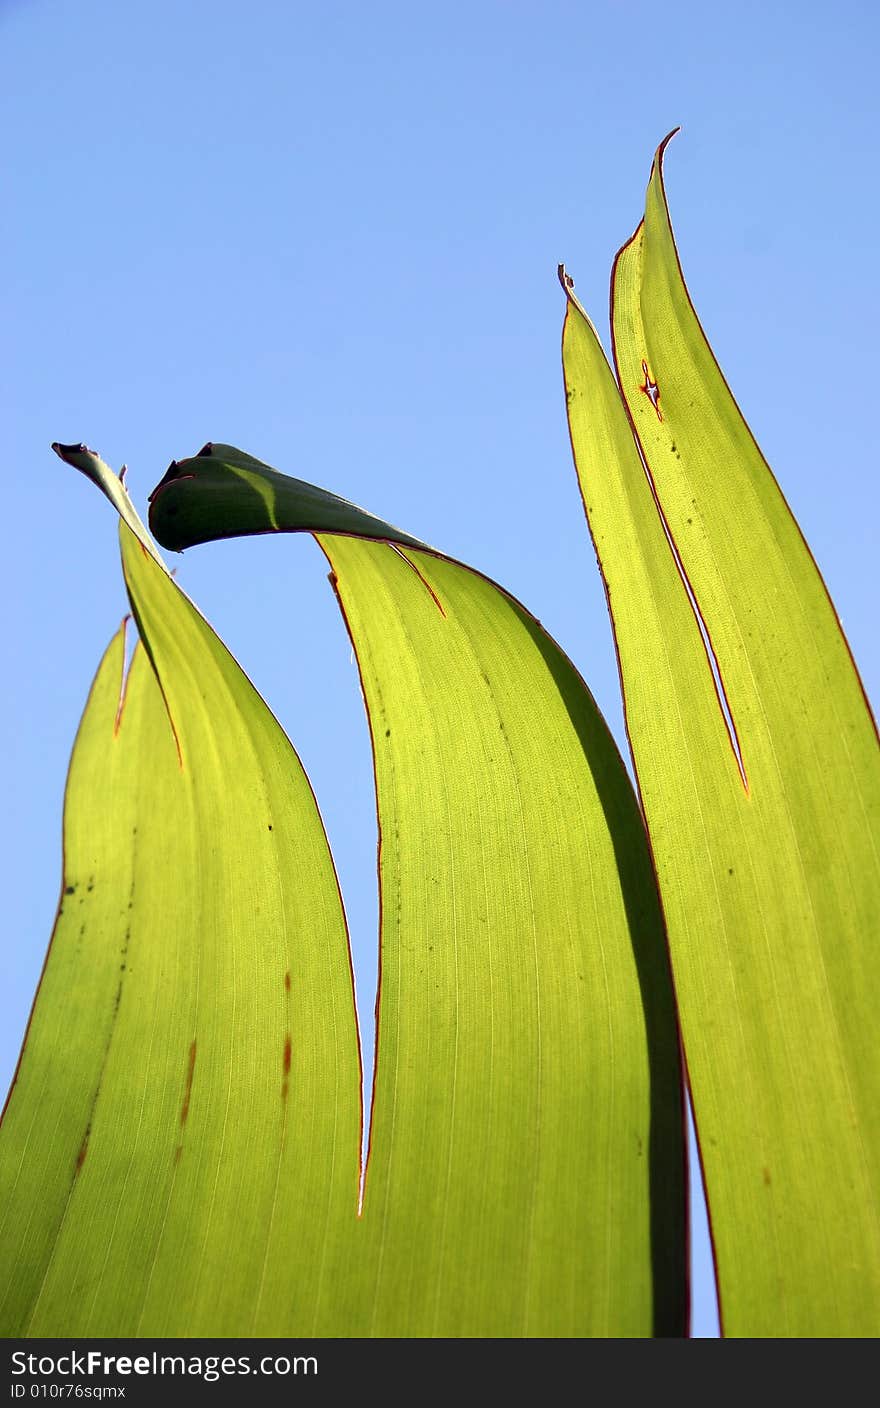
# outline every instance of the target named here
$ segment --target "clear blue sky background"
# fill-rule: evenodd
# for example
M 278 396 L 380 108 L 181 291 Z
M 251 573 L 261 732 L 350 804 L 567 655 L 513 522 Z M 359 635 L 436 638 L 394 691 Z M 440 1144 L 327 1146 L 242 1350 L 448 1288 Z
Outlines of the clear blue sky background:
M 563 302 L 554 271 L 564 258 L 583 301 L 604 329 L 611 258 L 637 222 L 654 145 L 676 123 L 685 129 L 668 154 L 668 187 L 687 280 L 720 360 L 822 567 L 871 695 L 878 697 L 876 474 L 878 50 L 875 3 L 688 3 L 449 0 L 444 5 L 278 0 L 0 0 L 0 116 L 4 192 L 0 249 L 5 334 L 0 345 L 3 442 L 4 764 L 4 932 L 0 1080 L 11 1075 L 58 899 L 62 787 L 71 743 L 97 659 L 125 608 L 112 514 L 93 489 L 49 453 L 50 440 L 87 440 L 115 465 L 128 460 L 130 490 L 140 506 L 171 458 L 194 452 L 206 439 L 228 440 L 299 476 L 327 485 L 485 571 L 526 602 L 576 660 L 622 742 L 618 686 L 605 608 L 570 463 L 558 358 Z M 228 543 L 187 554 L 179 578 L 232 648 L 285 724 L 314 782 L 339 867 L 352 923 L 363 1025 L 371 1027 L 376 946 L 374 821 L 369 749 L 355 669 L 318 552 L 306 539 Z M 705 1232 L 696 1227 L 695 1334 L 713 1334 L 713 1295 Z

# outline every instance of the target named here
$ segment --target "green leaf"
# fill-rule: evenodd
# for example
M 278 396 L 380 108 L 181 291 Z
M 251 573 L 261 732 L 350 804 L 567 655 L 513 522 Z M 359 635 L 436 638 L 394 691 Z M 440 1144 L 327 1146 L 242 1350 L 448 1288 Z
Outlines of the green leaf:
M 125 487 L 124 481 L 126 470 L 124 465 L 118 476 L 100 457 L 97 453 L 82 443 L 69 445 L 53 442 L 51 448 L 63 461 L 75 468 L 94 484 L 116 509 L 119 515 L 142 545 L 145 550 L 162 569 L 167 570 L 136 510 Z
M 141 650 L 135 653 L 123 707 L 118 704 L 122 641 L 117 636 L 94 685 L 73 757 L 65 809 L 65 894 L 2 1134 L 0 1154 L 4 1334 L 41 1336 L 239 1336 L 310 1331 L 339 1301 L 328 1266 L 331 1243 L 353 1224 L 359 1191 L 360 1073 L 349 959 L 340 897 L 320 818 L 305 775 L 279 726 L 216 636 L 141 543 L 122 527 L 123 560 L 131 600 L 159 685 Z
M 151 524 L 161 523 L 161 544 L 172 551 L 226 537 L 277 531 L 293 523 L 335 534 L 354 534 L 363 538 L 392 541 L 401 545 L 423 548 L 427 545 L 329 491 L 282 474 L 233 446 L 207 443 L 194 459 L 173 463 L 151 496 Z M 173 493 L 164 493 L 167 485 L 173 485 Z
M 381 993 L 374 1115 L 361 1225 L 364 1324 L 352 1334 L 492 1337 L 681 1334 L 684 1320 L 683 1160 L 677 1040 L 656 894 L 641 821 L 625 771 L 589 693 L 565 657 L 523 608 L 480 574 L 423 550 L 395 531 L 396 545 L 321 535 L 360 666 L 374 743 L 381 842 Z M 173 467 L 152 500 L 151 523 L 160 541 L 178 546 L 239 531 L 322 528 L 337 501 L 217 444 Z M 349 530 L 374 536 L 373 521 L 350 509 Z
M 880 1063 L 874 1035 L 880 992 L 876 937 L 880 928 L 877 822 L 880 812 L 880 762 L 874 725 L 833 606 L 803 538 L 723 379 L 690 302 L 677 260 L 662 183 L 661 148 L 653 168 L 644 221 L 617 258 L 612 286 L 612 327 L 619 388 L 569 283 L 563 354 L 571 436 L 587 513 L 608 596 L 622 673 L 627 723 L 668 925 L 677 997 L 707 1186 L 726 1334 L 751 1336 L 867 1336 L 880 1324 Z
M 5 1333 L 49 1336 L 581 1337 L 683 1334 L 686 1302 L 682 1118 L 677 1039 L 659 906 L 640 815 L 620 759 L 581 679 L 533 619 L 499 588 L 468 569 L 407 545 L 335 536 L 322 539 L 360 663 L 374 741 L 381 836 L 382 976 L 375 1110 L 362 1214 L 358 1216 L 360 1079 L 346 934 L 335 875 L 312 793 L 287 739 L 225 648 L 141 541 L 121 528 L 125 579 L 146 652 L 136 652 L 122 708 L 117 697 L 123 642 L 117 637 L 94 685 L 71 766 L 65 817 L 65 897 L 0 1141 Z M 288 507 L 338 525 L 339 499 L 288 481 L 206 455 L 182 465 L 154 500 L 154 521 L 203 485 L 220 531 L 265 526 L 251 510 L 289 527 Z M 349 505 L 349 532 L 364 525 Z

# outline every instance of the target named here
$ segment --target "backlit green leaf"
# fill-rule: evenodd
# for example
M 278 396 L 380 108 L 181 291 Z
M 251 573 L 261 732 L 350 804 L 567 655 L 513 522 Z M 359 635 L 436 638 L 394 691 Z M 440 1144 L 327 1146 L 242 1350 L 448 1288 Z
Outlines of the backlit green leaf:
M 683 284 L 663 193 L 660 150 L 651 176 L 644 222 L 618 256 L 613 279 L 612 318 L 618 389 L 585 314 L 569 290 L 563 354 L 570 426 L 583 496 L 607 591 L 621 665 L 627 722 L 668 924 L 678 1002 L 704 1163 L 726 1333 L 751 1336 L 876 1335 L 880 1321 L 880 1059 L 874 1034 L 880 994 L 880 877 L 877 854 L 880 770 L 875 729 L 832 604 L 799 530 L 718 369 Z
M 653 882 L 640 819 L 622 765 L 589 694 L 565 657 L 521 607 L 486 578 L 397 537 L 396 545 L 321 534 L 360 665 L 373 737 L 381 834 L 381 993 L 374 1117 L 361 1228 L 370 1334 L 536 1336 L 681 1333 L 683 1320 L 682 1154 L 675 1030 Z M 323 498 L 248 458 L 250 479 L 242 479 L 242 453 L 218 444 L 172 468 L 153 500 L 150 522 L 160 541 L 178 546 L 234 532 L 325 527 Z
M 358 1050 L 346 935 L 338 889 L 317 808 L 298 760 L 274 719 L 210 628 L 127 528 L 122 528 L 123 561 L 132 602 L 159 684 L 142 650 L 136 652 L 120 711 L 121 638 L 117 637 L 92 691 L 72 761 L 65 815 L 65 895 L 0 1142 L 4 1334 L 43 1336 L 222 1336 L 307 1332 L 338 1307 L 338 1290 L 325 1264 L 333 1231 L 354 1222 L 358 1192 L 360 1127 Z
M 287 739 L 221 643 L 143 544 L 122 528 L 125 578 L 146 653 L 135 654 L 124 706 L 118 711 L 119 638 L 97 680 L 73 759 L 67 800 L 65 881 L 77 902 L 63 905 L 0 1143 L 6 1333 L 41 1335 L 494 1337 L 683 1334 L 685 1307 L 684 1175 L 677 1040 L 659 909 L 641 818 L 619 757 L 585 687 L 568 661 L 523 608 L 480 575 L 416 547 L 393 529 L 317 491 L 218 448 L 178 467 L 154 500 L 153 522 L 173 521 L 177 493 L 205 492 L 212 532 L 330 525 L 366 535 L 321 537 L 360 664 L 374 742 L 381 835 L 382 975 L 375 1108 L 362 1214 L 358 1216 L 359 1070 L 346 934 L 336 881 L 314 799 Z

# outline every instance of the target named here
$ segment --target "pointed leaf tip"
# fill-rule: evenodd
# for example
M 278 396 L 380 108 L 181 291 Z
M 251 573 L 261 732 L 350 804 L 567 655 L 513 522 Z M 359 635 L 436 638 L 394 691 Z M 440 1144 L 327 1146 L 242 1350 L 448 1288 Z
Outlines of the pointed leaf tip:
M 662 140 L 657 149 L 656 158 L 662 161 L 664 155 L 667 148 L 674 138 L 681 132 L 682 128 L 680 124 L 672 129 Z
M 120 517 L 135 535 L 152 558 L 167 572 L 166 567 L 155 547 L 132 502 L 124 483 L 127 466 L 123 467 L 118 475 L 102 460 L 98 454 L 83 443 L 65 444 L 53 441 L 51 448 L 64 462 L 75 468 L 95 484 L 116 509 Z

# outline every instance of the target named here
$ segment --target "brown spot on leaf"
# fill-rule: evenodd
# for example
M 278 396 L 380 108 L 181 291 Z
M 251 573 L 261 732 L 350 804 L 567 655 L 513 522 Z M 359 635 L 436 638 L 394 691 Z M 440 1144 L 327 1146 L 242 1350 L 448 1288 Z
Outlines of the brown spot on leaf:
M 763 1179 L 764 1185 L 769 1187 L 771 1183 L 771 1177 L 770 1170 L 765 1166 L 762 1171 L 763 1175 Z
M 189 1111 L 196 1058 L 196 1042 L 194 1038 L 189 1050 L 184 1099 L 181 1110 L 180 1119 L 181 1126 L 185 1125 Z
M 289 970 L 286 970 L 284 977 L 284 985 L 286 992 L 290 993 L 291 985 L 291 979 Z

